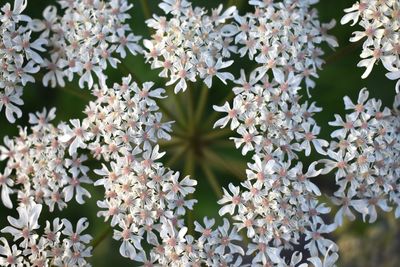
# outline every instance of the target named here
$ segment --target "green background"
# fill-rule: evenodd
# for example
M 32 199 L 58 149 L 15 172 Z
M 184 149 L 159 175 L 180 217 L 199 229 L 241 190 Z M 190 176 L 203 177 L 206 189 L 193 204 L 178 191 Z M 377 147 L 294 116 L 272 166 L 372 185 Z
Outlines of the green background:
M 199 182 L 194 197 L 199 200 L 194 212 L 187 217 L 189 221 L 200 220 L 205 216 L 219 218 L 217 201 L 221 186 L 226 186 L 231 182 L 238 185 L 245 176 L 246 161 L 250 158 L 244 158 L 228 138 L 232 133 L 227 130 L 213 130 L 212 125 L 220 117 L 212 109 L 212 105 L 221 105 L 227 97 L 232 98 L 232 82 L 226 86 L 214 79 L 212 89 L 207 89 L 200 83 L 190 84 L 190 90 L 175 96 L 172 89 L 168 88 L 169 98 L 160 102 L 165 114 L 165 119 L 178 121 L 173 127 L 175 131 L 172 141 L 160 143 L 167 154 L 162 160 L 172 169 L 190 175 Z M 380 64 L 376 66 L 370 76 L 364 80 L 360 79 L 364 69 L 356 67 L 361 50 L 360 46 L 349 43 L 350 34 L 358 28 L 347 25 L 340 25 L 339 20 L 344 15 L 343 9 L 352 5 L 353 1 L 345 0 L 322 0 L 315 6 L 319 11 L 321 22 L 328 22 L 333 18 L 339 23 L 330 33 L 337 37 L 340 47 L 333 51 L 325 46 L 327 65 L 319 72 L 320 78 L 316 80 L 317 86 L 312 91 L 312 100 L 325 110 L 316 116 L 316 120 L 322 128 L 321 137 L 328 140 L 332 129 L 327 123 L 332 120 L 335 113 L 344 114 L 343 98 L 346 94 L 355 101 L 361 88 L 368 87 L 371 96 L 381 99 L 386 106 L 391 106 L 393 102 L 395 82 L 387 80 L 384 75 L 385 71 Z M 340 245 L 340 266 L 400 266 L 399 256 L 396 249 L 400 247 L 399 224 L 391 213 L 383 216 L 373 225 L 364 224 L 361 220 L 353 223 L 347 223 L 332 236 Z M 13 125 L 7 122 L 3 110 L 0 114 L 0 137 L 7 135 L 12 136 L 17 133 L 17 125 L 27 125 L 29 112 L 41 111 L 43 107 L 57 107 L 57 122 L 75 118 L 82 118 L 85 106 L 91 98 L 89 90 L 80 90 L 76 80 L 63 88 L 44 88 L 40 81 L 28 85 L 24 90 L 23 118 Z M 87 217 L 90 222 L 89 233 L 97 240 L 102 240 L 94 251 L 91 261 L 94 267 L 107 266 L 134 266 L 132 262 L 119 255 L 119 242 L 113 240 L 107 223 L 96 216 L 97 210 L 96 201 L 102 199 L 102 189 L 88 186 L 93 197 L 81 206 L 70 201 L 68 209 L 43 216 L 41 220 L 63 217 L 75 222 L 81 217 Z M 149 65 L 144 62 L 143 56 L 127 56 L 117 70 L 109 69 L 109 84 L 120 82 L 122 77 L 130 73 L 144 81 L 154 81 L 159 87 L 164 87 L 165 81 L 158 77 L 158 70 L 151 70 Z M 157 6 L 159 1 L 151 0 L 147 1 L 147 8 L 142 5 L 143 1 L 131 0 L 135 7 L 130 12 L 133 18 L 129 21 L 135 34 L 149 38 L 150 34 L 144 22 L 148 13 L 163 14 Z M 56 5 L 55 1 L 45 0 L 36 1 L 31 0 L 25 13 L 35 18 L 40 18 L 43 8 L 50 4 Z M 318 184 L 325 195 L 330 195 L 335 191 L 334 176 L 320 176 L 313 181 Z M 241 67 L 249 71 L 254 68 L 253 64 L 244 60 L 237 61 L 231 69 L 237 78 Z M 6 225 L 6 215 L 15 215 L 15 212 L 0 206 L 0 229 Z M 228 1 L 199 1 L 192 4 L 209 8 L 217 6 L 221 3 L 226 5 Z M 239 6 L 242 14 L 249 8 L 243 0 L 232 1 Z M 316 155 L 301 158 L 305 164 L 317 159 Z M 1 6 L 7 1 L 0 1 Z

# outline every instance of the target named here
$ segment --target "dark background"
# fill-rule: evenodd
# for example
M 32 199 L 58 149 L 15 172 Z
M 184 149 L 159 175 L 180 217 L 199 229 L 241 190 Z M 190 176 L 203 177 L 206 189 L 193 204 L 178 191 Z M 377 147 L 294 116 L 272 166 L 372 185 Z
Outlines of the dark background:
M 234 143 L 227 138 L 234 135 L 229 130 L 213 130 L 212 125 L 221 116 L 213 111 L 212 105 L 221 105 L 227 97 L 232 100 L 232 82 L 226 86 L 214 78 L 212 89 L 206 89 L 201 83 L 191 84 L 189 90 L 176 96 L 170 87 L 167 91 L 169 98 L 160 102 L 166 120 L 175 120 L 173 139 L 169 142 L 161 142 L 161 148 L 168 153 L 162 160 L 172 169 L 190 175 L 198 181 L 197 191 L 191 196 L 199 200 L 194 211 L 187 216 L 188 221 L 201 220 L 205 216 L 219 218 L 217 201 L 221 186 L 226 186 L 231 182 L 237 185 L 245 178 L 245 168 L 249 157 L 245 158 L 234 147 Z M 333 51 L 325 46 L 327 64 L 319 74 L 316 88 L 312 90 L 312 101 L 316 101 L 318 106 L 323 107 L 324 111 L 315 117 L 322 128 L 321 137 L 328 140 L 332 129 L 327 123 L 332 120 L 335 113 L 344 114 L 343 96 L 348 95 L 352 100 L 356 100 L 360 89 L 367 86 L 371 96 L 381 99 L 385 106 L 391 106 L 393 102 L 395 82 L 385 79 L 385 71 L 381 65 L 377 65 L 367 79 L 362 80 L 361 76 L 364 70 L 357 67 L 361 50 L 360 46 L 349 43 L 350 34 L 358 28 L 347 25 L 340 25 L 339 21 L 344 14 L 343 9 L 351 6 L 354 1 L 344 0 L 322 0 L 315 6 L 319 10 L 321 22 L 328 22 L 333 18 L 339 23 L 330 33 L 337 37 L 340 47 Z M 340 245 L 340 266 L 400 266 L 398 251 L 400 239 L 399 224 L 394 218 L 393 213 L 381 214 L 379 221 L 371 225 L 361 222 L 347 223 L 332 236 Z M 57 107 L 57 118 L 55 123 L 73 118 L 83 118 L 83 109 L 91 98 L 89 90 L 80 90 L 76 80 L 63 88 L 44 88 L 37 76 L 37 84 L 29 84 L 24 90 L 23 118 L 19 119 L 16 124 L 9 124 L 5 118 L 3 109 L 0 114 L 0 137 L 7 135 L 12 136 L 17 133 L 17 125 L 27 125 L 29 113 L 52 107 Z M 108 224 L 96 216 L 97 210 L 96 201 L 102 198 L 102 189 L 87 186 L 92 195 L 85 205 L 80 206 L 71 201 L 67 209 L 51 214 L 43 214 L 42 220 L 51 219 L 55 217 L 67 218 L 75 222 L 81 217 L 89 217 L 90 225 L 89 232 L 99 244 L 94 250 L 91 262 L 95 267 L 106 266 L 134 266 L 131 261 L 123 258 L 118 251 L 120 243 L 113 240 Z M 158 70 L 152 70 L 144 61 L 143 56 L 127 56 L 117 70 L 109 69 L 109 85 L 119 81 L 129 73 L 143 81 L 154 81 L 159 87 L 164 87 L 165 81 L 158 77 Z M 145 23 L 145 19 L 149 13 L 163 14 L 157 5 L 160 1 L 148 0 L 146 8 L 141 4 L 145 1 L 131 0 L 134 6 L 130 23 L 134 33 L 148 39 L 150 35 Z M 34 18 L 40 18 L 42 10 L 49 4 L 57 5 L 55 0 L 31 0 L 25 13 Z M 324 200 L 336 190 L 333 176 L 321 176 L 314 179 L 325 195 Z M 231 69 L 237 78 L 241 67 L 249 71 L 254 68 L 254 64 L 241 59 Z M 197 0 L 192 4 L 210 8 L 217 6 L 221 3 L 226 5 L 228 1 L 215 1 Z M 0 229 L 6 225 L 6 216 L 16 213 L 0 205 Z M 249 8 L 244 0 L 231 1 L 239 6 L 242 14 Z M 302 161 L 306 164 L 320 158 L 314 154 L 307 158 L 303 156 Z M 7 1 L 0 0 L 0 7 Z

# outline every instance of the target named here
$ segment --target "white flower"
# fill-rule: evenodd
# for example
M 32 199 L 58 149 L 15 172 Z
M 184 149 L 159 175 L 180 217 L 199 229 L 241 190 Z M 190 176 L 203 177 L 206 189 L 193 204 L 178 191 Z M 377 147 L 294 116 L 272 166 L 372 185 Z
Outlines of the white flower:
M 156 15 L 147 21 L 147 25 L 155 30 L 156 34 L 152 36 L 153 40 L 145 40 L 144 45 L 147 50 L 145 53 L 146 60 L 151 63 L 151 68 L 163 68 L 159 76 L 170 78 L 166 85 L 172 85 L 176 83 L 174 93 L 187 90 L 187 81 L 195 82 L 198 75 L 205 83 L 208 87 L 212 87 L 212 79 L 215 75 L 224 83 L 228 80 L 235 79 L 231 73 L 218 71 L 233 64 L 233 61 L 224 59 L 230 56 L 231 52 L 236 52 L 236 48 L 231 43 L 233 39 L 228 36 L 232 34 L 229 27 L 224 27 L 225 23 L 232 18 L 237 8 L 231 7 L 222 13 L 222 4 L 210 15 L 202 8 L 193 8 L 190 2 L 179 0 L 163 0 L 159 5 L 162 10 L 167 14 L 171 13 L 173 17 L 160 17 Z
M 218 204 L 225 205 L 219 210 L 219 214 L 222 216 L 227 213 L 233 215 L 237 206 L 239 209 L 243 209 L 244 207 L 242 203 L 242 200 L 240 194 L 239 196 L 240 191 L 239 187 L 235 187 L 233 184 L 229 184 L 229 189 L 232 193 L 232 195 L 230 195 L 228 191 L 224 188 L 223 187 L 224 194 L 222 199 L 218 201 Z
M 354 104 L 348 97 L 344 97 L 345 107 L 352 113 L 346 116 L 346 122 L 339 116 L 335 114 L 336 120 L 330 124 L 341 128 L 334 131 L 331 135 L 334 139 L 328 149 L 328 156 L 334 160 L 320 160 L 327 165 L 322 173 L 326 173 L 335 170 L 336 181 L 339 188 L 334 194 L 333 202 L 340 207 L 335 217 L 335 223 L 340 226 L 343 222 L 344 214 L 352 221 L 355 217 L 349 208 L 353 208 L 362 215 L 364 221 L 369 216 L 369 223 L 374 222 L 377 218 L 376 206 L 384 211 L 389 212 L 394 205 L 398 206 L 399 200 L 396 195 L 399 167 L 396 161 L 400 155 L 398 132 L 399 118 L 396 114 L 396 109 L 381 108 L 381 101 L 374 99 L 368 99 L 369 92 L 364 88 L 359 93 L 358 101 Z
M 11 234 L 15 238 L 12 240 L 16 241 L 19 239 L 23 238 L 23 240 L 20 244 L 21 247 L 26 248 L 28 244 L 31 239 L 35 239 L 38 237 L 32 232 L 39 228 L 38 221 L 42 208 L 42 206 L 37 204 L 32 205 L 34 206 L 28 207 L 17 207 L 17 209 L 19 216 L 18 220 L 8 215 L 7 219 L 11 226 L 7 226 L 0 231 L 3 233 L 7 233 Z
M 16 105 L 20 105 L 19 106 L 24 104 L 23 100 L 21 98 L 22 92 L 21 88 L 17 89 L 16 89 L 12 87 L 7 87 L 4 92 L 0 92 L 0 110 L 2 110 L 4 105 L 7 120 L 11 123 L 14 123 L 16 120 L 16 118 L 21 118 L 22 116 L 22 112 L 20 108 Z
M 336 266 L 335 263 L 337 261 L 339 257 L 337 253 L 335 252 L 336 250 L 335 246 L 331 246 L 327 251 L 322 261 L 319 257 L 312 257 L 307 260 L 312 263 L 314 267 L 334 267 Z
M 316 125 L 315 124 L 312 130 L 310 128 L 310 124 L 308 123 L 303 123 L 302 126 L 305 132 L 301 139 L 305 140 L 300 144 L 303 149 L 305 149 L 305 155 L 308 156 L 310 155 L 311 149 L 310 143 L 312 143 L 316 150 L 316 151 L 322 155 L 326 155 L 326 153 L 323 149 L 324 147 L 328 147 L 329 143 L 325 140 L 316 138 L 316 137 L 320 132 L 320 127 Z
M 47 68 L 48 72 L 43 76 L 43 83 L 46 87 L 50 82 L 50 87 L 65 86 L 65 77 L 71 82 L 75 74 L 79 76 L 79 86 L 84 89 L 86 84 L 89 89 L 93 88 L 94 80 L 92 74 L 94 73 L 98 79 L 99 83 L 103 83 L 106 77 L 104 72 L 110 64 L 115 69 L 120 62 L 117 53 L 120 58 L 125 58 L 128 52 L 134 55 L 142 52 L 142 48 L 138 43 L 141 37 L 133 34 L 131 29 L 127 22 L 131 17 L 128 13 L 133 6 L 127 0 L 117 1 L 110 1 L 106 3 L 96 2 L 89 4 L 82 0 L 73 3 L 60 1 L 61 8 L 62 12 L 58 12 L 55 6 L 50 6 L 45 9 L 43 13 L 43 20 L 33 20 L 31 27 L 34 31 L 41 32 L 41 37 L 49 41 L 46 47 L 47 51 L 52 51 L 50 54 L 50 59 L 45 59 L 43 66 Z M 73 21 L 73 27 L 71 27 L 71 21 Z M 41 48 L 42 43 L 37 44 Z
M 89 224 L 87 221 L 87 218 L 80 218 L 77 223 L 76 229 L 74 232 L 71 222 L 66 219 L 63 219 L 62 222 L 64 226 L 64 229 L 62 230 L 62 234 L 66 236 L 68 238 L 66 240 L 69 245 L 70 246 L 75 245 L 79 243 L 89 244 L 89 243 L 92 239 L 91 235 L 86 234 L 82 235 L 82 232 L 88 228 Z
M 238 254 L 243 255 L 245 254 L 244 250 L 238 245 L 235 245 L 233 242 L 242 240 L 235 227 L 231 229 L 230 230 L 230 225 L 228 219 L 224 218 L 223 225 L 218 227 L 219 235 L 217 243 L 218 244 L 215 250 L 215 253 L 222 255 L 223 255 L 227 252 L 224 250 L 228 249 L 230 255 L 231 254 Z
M 199 239 L 197 240 L 201 243 L 202 243 L 209 239 L 214 238 L 215 234 L 215 233 L 212 228 L 215 223 L 215 219 L 208 219 L 207 217 L 203 217 L 205 218 L 203 219 L 205 227 L 203 227 L 200 223 L 196 222 L 198 221 L 194 222 L 195 227 L 195 231 L 200 233 L 201 235 Z
M 72 129 L 69 125 L 61 125 L 60 128 L 63 134 L 59 139 L 63 142 L 66 143 L 70 143 L 69 148 L 68 150 L 70 155 L 72 155 L 76 153 L 78 148 L 83 148 L 83 149 L 87 147 L 85 141 L 87 141 L 91 138 L 92 134 L 89 132 L 87 130 L 89 126 L 88 122 L 83 122 L 81 126 L 81 124 L 80 120 L 76 119 L 72 119 L 74 120 L 70 120 L 70 122 L 73 127 Z
M 122 227 L 122 231 L 119 231 L 115 230 L 114 232 L 113 239 L 118 240 L 122 239 L 122 243 L 119 250 L 120 254 L 124 257 L 130 258 L 131 260 L 135 259 L 137 255 L 137 251 L 143 250 L 140 244 L 141 239 L 139 236 L 135 236 L 133 233 L 137 232 L 136 226 L 133 224 L 130 226 L 126 225 L 125 223 L 121 222 L 119 227 Z
M 82 204 L 86 203 L 83 199 L 84 195 L 85 196 L 89 198 L 91 197 L 91 195 L 88 190 L 87 190 L 81 186 L 82 183 L 91 184 L 92 182 L 89 178 L 85 176 L 80 176 L 82 177 L 67 177 L 66 180 L 67 184 L 68 182 L 68 186 L 64 187 L 63 192 L 65 199 L 66 202 L 68 202 L 73 198 L 74 194 L 76 199 L 77 203 Z
M 35 129 L 41 129 L 47 125 L 48 125 L 50 121 L 52 121 L 55 117 L 56 108 L 51 108 L 48 113 L 46 107 L 45 109 L 44 107 L 42 112 L 37 112 L 34 114 L 29 114 L 29 123 L 33 125 L 35 125 Z
M 200 77 L 204 79 L 204 83 L 208 86 L 207 87 L 211 88 L 212 84 L 212 79 L 215 75 L 216 76 L 225 84 L 226 84 L 226 80 L 234 80 L 234 76 L 231 73 L 227 72 L 219 72 L 220 69 L 223 69 L 228 67 L 232 65 L 233 64 L 233 60 L 228 61 L 223 63 L 221 59 L 220 59 L 215 63 L 213 62 L 211 58 L 206 58 L 205 62 L 206 64 L 205 68 L 200 70 Z
M 315 226 L 317 225 L 312 225 L 310 230 L 306 230 L 305 235 L 306 235 L 305 240 L 310 242 L 305 245 L 305 246 L 310 252 L 312 257 L 316 257 L 319 253 L 319 252 L 323 255 L 325 255 L 330 248 L 332 246 L 336 246 L 334 242 L 330 240 L 323 237 L 323 234 L 331 233 L 336 227 L 337 226 L 333 224 L 331 225 L 323 225 Z
M 0 240 L 3 244 L 3 246 L 0 245 L 0 264 L 3 266 L 13 266 L 11 267 L 18 266 L 23 266 L 22 261 L 23 263 L 22 250 L 18 249 L 16 245 L 12 245 L 12 247 L 10 247 L 7 240 L 3 237 L 1 237 Z
M 12 169 L 6 168 L 5 167 L 4 174 L 0 173 L 0 179 L 1 195 L 1 199 L 3 204 L 8 208 L 12 208 L 13 206 L 9 195 L 12 193 L 12 188 L 14 184 L 14 181 L 10 178 L 11 170 Z
M 215 128 L 219 126 L 221 127 L 219 128 L 224 128 L 228 123 L 230 119 L 231 121 L 231 127 L 230 125 L 231 130 L 232 130 L 236 129 L 239 125 L 238 117 L 242 112 L 241 99 L 239 98 L 235 98 L 233 103 L 233 107 L 231 109 L 230 107 L 228 102 L 227 102 L 222 106 L 220 107 L 215 105 L 214 104 L 213 109 L 218 112 L 226 112 L 227 116 L 216 121 L 213 127 Z
M 341 21 L 342 24 L 346 24 L 352 21 L 351 27 L 358 23 L 363 29 L 362 31 L 355 31 L 353 37 L 349 39 L 352 42 L 357 42 L 364 38 L 363 48 L 360 58 L 364 58 L 358 63 L 357 67 L 365 67 L 366 69 L 362 76 L 363 79 L 367 78 L 371 72 L 376 62 L 382 61 L 383 65 L 389 72 L 386 76 L 391 79 L 398 80 L 400 77 L 397 73 L 400 67 L 399 46 L 398 47 L 399 40 L 398 3 L 394 0 L 390 0 L 382 2 L 378 1 L 367 1 L 363 0 L 356 3 L 351 7 L 344 10 L 347 14 L 344 15 Z
M 11 4 L 7 3 L 1 8 L 0 17 L 0 57 L 2 66 L 0 69 L 0 110 L 5 106 L 6 117 L 9 122 L 14 123 L 16 119 L 22 117 L 22 111 L 17 107 L 24 104 L 21 99 L 22 93 L 22 86 L 35 81 L 31 74 L 37 73 L 43 60 L 38 51 L 42 52 L 46 49 L 42 48 L 48 41 L 42 38 L 32 39 L 30 29 L 31 21 L 30 17 L 22 14 L 27 5 L 27 0 L 15 0 L 11 10 Z

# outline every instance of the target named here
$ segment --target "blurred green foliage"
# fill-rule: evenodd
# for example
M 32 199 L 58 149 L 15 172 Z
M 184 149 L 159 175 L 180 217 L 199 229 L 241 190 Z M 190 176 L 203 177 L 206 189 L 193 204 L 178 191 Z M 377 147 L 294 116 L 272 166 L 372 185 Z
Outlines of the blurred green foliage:
M 232 98 L 232 82 L 226 86 L 215 80 L 211 89 L 205 88 L 201 83 L 191 84 L 189 90 L 176 96 L 168 89 L 169 99 L 160 101 L 160 105 L 170 111 L 164 120 L 176 120 L 184 126 L 179 128 L 176 123 L 173 129 L 177 131 L 172 140 L 161 144 L 163 149 L 169 153 L 162 159 L 171 168 L 185 174 L 189 174 L 198 181 L 197 190 L 193 197 L 199 200 L 194 212 L 190 213 L 188 217 L 189 222 L 200 220 L 205 216 L 218 218 L 218 189 L 230 183 L 239 184 L 241 179 L 245 178 L 246 163 L 250 157 L 244 158 L 234 147 L 233 142 L 227 139 L 234 134 L 227 131 L 212 130 L 212 125 L 220 116 L 213 111 L 212 106 L 223 104 L 225 99 Z M 344 114 L 344 109 L 342 98 L 346 95 L 353 99 L 357 99 L 359 90 L 367 86 L 372 96 L 381 99 L 385 105 L 390 106 L 393 101 L 395 83 L 386 79 L 382 65 L 377 65 L 370 76 L 364 80 L 360 79 L 363 69 L 356 67 L 361 49 L 348 41 L 355 28 L 338 24 L 330 33 L 338 38 L 340 46 L 335 52 L 325 47 L 327 64 L 320 73 L 316 88 L 312 92 L 312 101 L 316 101 L 318 106 L 323 107 L 324 111 L 315 117 L 322 128 L 321 138 L 328 139 L 332 129 L 327 123 L 332 120 L 335 113 Z M 346 224 L 334 237 L 343 245 L 341 253 L 342 263 L 338 266 L 375 266 L 386 259 L 387 253 L 376 254 L 378 261 L 365 261 L 368 257 L 372 257 L 371 250 L 363 250 L 364 244 L 389 235 L 392 241 L 379 243 L 384 250 L 394 251 L 392 247 L 399 244 L 399 223 L 393 220 L 392 213 L 370 226 L 360 222 Z M 23 98 L 25 104 L 23 108 L 24 116 L 16 123 L 22 126 L 27 126 L 28 113 L 40 110 L 44 107 L 57 107 L 57 122 L 75 118 L 82 118 L 84 107 L 92 97 L 89 91 L 79 89 L 75 80 L 64 88 L 46 88 L 38 81 L 25 87 Z M 93 252 L 92 264 L 96 267 L 109 266 L 133 266 L 132 262 L 119 255 L 118 249 L 120 244 L 113 240 L 109 226 L 96 216 L 97 210 L 96 201 L 102 198 L 103 191 L 99 188 L 89 187 L 92 196 L 83 207 L 71 202 L 64 211 L 42 216 L 42 220 L 58 217 L 65 217 L 75 222 L 81 217 L 88 217 L 91 224 L 89 230 L 96 240 L 102 240 Z M 142 56 L 128 56 L 116 70 L 109 68 L 109 84 L 120 82 L 122 77 L 130 73 L 140 81 L 154 81 L 157 86 L 164 87 L 165 81 L 158 77 L 158 70 L 151 70 Z M 136 34 L 149 38 L 150 34 L 145 23 L 147 13 L 161 14 L 161 10 L 156 5 L 160 2 L 155 0 L 130 0 L 135 5 L 131 12 L 132 17 L 130 24 Z M 322 0 L 315 6 L 319 11 L 321 22 L 329 22 L 332 18 L 339 22 L 343 14 L 343 9 L 352 5 L 353 1 L 345 0 Z M 56 0 L 30 0 L 26 13 L 35 18 L 40 18 L 43 8 L 50 4 L 56 5 Z M 314 179 L 327 196 L 335 190 L 334 176 L 322 176 Z M 2 111 L 0 117 L 0 138 L 6 135 L 13 136 L 18 132 L 17 125 L 8 124 Z M 255 64 L 239 58 L 232 70 L 237 78 L 241 67 L 250 72 Z M 209 8 L 228 3 L 227 1 L 192 0 L 193 4 Z M 14 215 L 15 212 L 0 206 L 0 229 L 6 225 L 6 215 Z M 235 0 L 230 2 L 238 5 L 243 14 L 248 8 L 244 0 Z M 393 263 L 379 266 L 400 266 L 400 262 L 397 256 L 389 260 Z M 318 156 L 313 155 L 301 159 L 306 164 L 315 160 Z M 392 232 L 377 236 L 369 233 L 382 230 Z M 350 248 L 358 251 L 348 255 Z M 144 9 L 142 4 L 147 2 L 148 7 Z M 358 261 L 359 257 L 364 257 L 364 261 Z M 7 1 L 1 0 L 0 7 Z M 92 167 L 99 166 L 95 162 Z M 386 227 L 390 223 L 391 227 Z

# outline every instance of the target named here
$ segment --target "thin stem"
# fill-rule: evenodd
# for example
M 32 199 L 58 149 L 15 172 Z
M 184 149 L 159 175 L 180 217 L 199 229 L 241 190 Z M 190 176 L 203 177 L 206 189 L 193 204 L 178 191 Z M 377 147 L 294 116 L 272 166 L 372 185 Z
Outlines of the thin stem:
M 139 84 L 142 84 L 142 82 L 140 78 L 132 71 L 130 69 L 126 64 L 124 59 L 119 65 L 120 66 L 121 66 L 123 70 L 126 74 L 124 75 L 131 75 L 134 81 L 135 81 Z
M 187 211 L 188 233 L 193 236 L 195 235 L 194 230 L 194 221 L 193 210 L 188 209 Z
M 333 63 L 334 63 L 350 54 L 356 50 L 362 45 L 363 41 L 362 40 L 357 42 L 348 44 L 347 46 L 343 47 L 332 54 L 326 57 L 325 61 L 325 65 L 329 65 Z
M 168 119 L 174 120 L 177 126 L 183 130 L 185 129 L 185 128 L 181 121 L 175 117 L 171 111 L 164 106 L 163 102 L 159 101 L 158 100 L 158 104 L 157 102 L 159 108 L 163 113 L 163 114 L 168 116 L 170 118 Z
M 173 157 L 166 163 L 166 166 L 171 166 L 175 164 L 179 159 L 181 156 L 182 155 L 188 150 L 188 147 L 186 146 L 182 146 L 184 147 L 180 147 L 176 149 L 178 151 L 176 152 L 175 152 Z
M 61 87 L 57 87 L 61 90 L 68 93 L 69 94 L 79 98 L 83 100 L 88 101 L 93 100 L 90 96 L 90 95 L 78 93 L 77 89 L 73 88 Z
M 175 136 L 173 139 L 174 140 L 166 140 L 158 141 L 158 144 L 163 147 L 165 148 L 173 146 L 182 145 L 184 142 L 184 140 L 180 137 Z
M 193 151 L 188 151 L 186 160 L 184 170 L 185 175 L 193 175 L 194 173 L 194 156 L 192 152 Z
M 234 142 L 231 140 L 218 140 L 218 142 L 216 142 L 215 141 L 214 146 L 225 148 L 234 148 Z
M 113 229 L 108 224 L 108 227 L 99 235 L 101 236 L 99 236 L 93 240 L 92 245 L 93 250 L 101 244 L 112 231 Z
M 216 177 L 211 170 L 205 161 L 204 160 L 201 164 L 201 166 L 206 176 L 206 177 L 214 192 L 217 197 L 217 198 L 221 198 L 223 194 L 222 191 L 221 187 Z
M 186 122 L 185 117 L 183 110 L 183 105 L 181 101 L 181 96 L 179 96 L 173 92 L 171 98 L 174 104 L 174 105 L 176 112 L 178 122 L 182 125 L 183 128 L 186 128 L 184 122 Z
M 208 149 L 204 149 L 204 153 L 205 157 L 209 160 L 206 162 L 210 162 L 215 168 L 222 169 L 230 173 L 236 178 L 241 181 L 243 181 L 243 177 L 239 174 L 245 169 L 246 164 L 245 163 L 244 165 L 242 161 L 236 161 L 232 159 L 229 159 L 230 163 L 235 162 L 234 164 L 229 164 L 223 159 L 212 151 Z
M 201 93 L 198 106 L 195 115 L 195 122 L 198 123 L 200 122 L 201 117 L 203 114 L 207 101 L 209 93 L 209 87 L 208 89 L 205 83 L 204 83 L 200 90 L 201 90 Z
M 181 139 L 181 140 L 185 140 L 187 139 L 187 135 L 186 131 L 182 131 L 182 129 L 178 128 L 180 129 L 175 129 L 173 130 L 173 134 L 174 138 L 177 137 Z
M 148 4 L 148 0 L 140 0 L 144 16 L 146 20 L 150 18 L 151 18 L 151 16 L 150 9 Z
M 192 93 L 194 93 L 191 87 L 192 86 L 190 86 L 187 91 L 187 107 L 188 115 L 187 122 L 189 126 L 189 128 L 191 132 L 190 134 L 193 134 L 195 130 L 196 124 L 196 123 L 194 120 L 194 109 Z
M 229 128 L 225 128 L 221 129 L 215 129 L 209 132 L 204 136 L 204 140 L 211 140 L 218 139 L 218 138 L 227 136 L 233 134 L 233 131 Z

